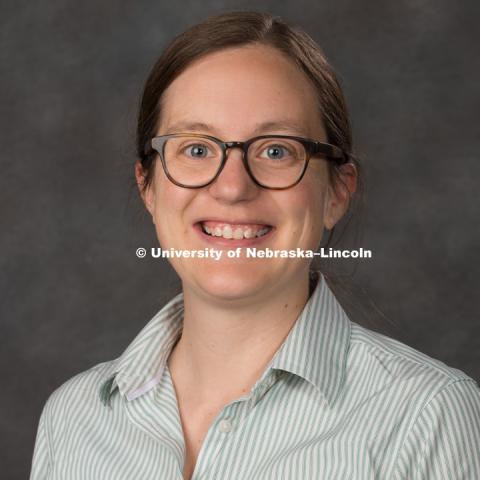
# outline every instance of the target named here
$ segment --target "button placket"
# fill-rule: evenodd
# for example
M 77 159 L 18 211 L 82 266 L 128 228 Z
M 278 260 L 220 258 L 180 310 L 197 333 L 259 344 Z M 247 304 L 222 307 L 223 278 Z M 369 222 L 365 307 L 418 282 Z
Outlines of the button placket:
M 197 463 L 194 471 L 191 480 L 197 480 L 211 478 L 215 478 L 211 469 L 215 470 L 215 460 L 224 448 L 230 437 L 230 432 L 234 431 L 234 423 L 239 420 L 242 416 L 239 412 L 242 406 L 241 403 L 234 402 L 225 406 L 219 414 L 217 418 L 208 431 L 197 458 Z

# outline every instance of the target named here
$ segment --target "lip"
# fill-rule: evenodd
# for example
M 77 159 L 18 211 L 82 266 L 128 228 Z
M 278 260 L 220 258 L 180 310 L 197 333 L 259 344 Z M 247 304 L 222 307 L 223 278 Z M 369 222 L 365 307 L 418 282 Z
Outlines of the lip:
M 274 226 L 262 220 L 256 219 L 235 220 L 235 221 L 217 218 L 204 218 L 193 223 L 193 227 L 201 239 L 213 247 L 229 247 L 233 248 L 240 247 L 255 247 L 270 239 L 276 230 Z M 221 237 L 217 237 L 206 234 L 201 227 L 201 223 L 207 221 L 230 224 L 234 225 L 239 224 L 256 224 L 267 225 L 271 227 L 271 230 L 267 233 L 260 237 L 256 237 L 248 239 L 228 239 Z
M 268 225 L 274 227 L 271 223 L 265 219 L 257 218 L 234 218 L 236 219 L 221 217 L 203 217 L 194 219 L 193 223 L 208 222 L 208 221 L 235 225 L 238 224 L 251 224 Z

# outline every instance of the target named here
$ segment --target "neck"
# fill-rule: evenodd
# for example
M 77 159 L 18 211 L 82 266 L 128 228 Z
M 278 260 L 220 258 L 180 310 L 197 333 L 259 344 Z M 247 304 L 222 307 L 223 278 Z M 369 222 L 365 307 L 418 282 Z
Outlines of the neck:
M 184 287 L 184 315 L 182 335 L 173 349 L 168 362 L 177 387 L 201 400 L 210 398 L 213 391 L 226 398 L 241 393 L 247 393 L 261 374 L 285 339 L 308 300 L 309 294 L 309 282 L 308 275 L 304 275 L 295 281 L 290 281 L 282 288 L 278 288 L 267 297 L 259 298 L 255 301 L 243 302 L 236 308 L 227 303 L 218 303 L 198 295 L 192 290 Z

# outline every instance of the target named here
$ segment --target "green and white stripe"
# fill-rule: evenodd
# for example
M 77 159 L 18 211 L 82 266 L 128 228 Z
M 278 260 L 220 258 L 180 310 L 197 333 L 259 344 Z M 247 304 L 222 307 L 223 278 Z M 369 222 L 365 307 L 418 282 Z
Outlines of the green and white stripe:
M 286 339 L 250 393 L 226 405 L 211 425 L 200 451 L 192 479 L 274 480 L 421 479 L 480 480 L 480 390 L 475 380 L 463 373 L 400 342 L 365 328 L 349 320 L 321 275 L 316 289 Z M 96 480 L 181 480 L 185 448 L 176 398 L 166 360 L 181 331 L 183 300 L 181 293 L 165 306 L 145 327 L 118 359 L 99 364 L 67 381 L 49 396 L 39 422 L 30 480 Z

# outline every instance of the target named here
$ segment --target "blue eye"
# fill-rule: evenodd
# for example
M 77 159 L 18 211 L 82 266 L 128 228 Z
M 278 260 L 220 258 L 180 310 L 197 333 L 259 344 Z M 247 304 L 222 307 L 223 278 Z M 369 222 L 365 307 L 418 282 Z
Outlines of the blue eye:
M 186 147 L 189 153 L 194 157 L 199 158 L 203 158 L 207 155 L 208 149 L 208 147 L 202 144 L 193 144 Z
M 286 152 L 284 147 L 279 145 L 272 145 L 267 147 L 266 151 L 268 152 L 267 155 L 272 159 L 279 159 L 283 158 Z
M 275 143 L 276 144 L 270 144 L 264 147 L 262 151 L 260 156 L 269 160 L 283 160 L 292 159 L 292 156 L 296 156 L 294 155 L 295 150 L 283 145 Z

